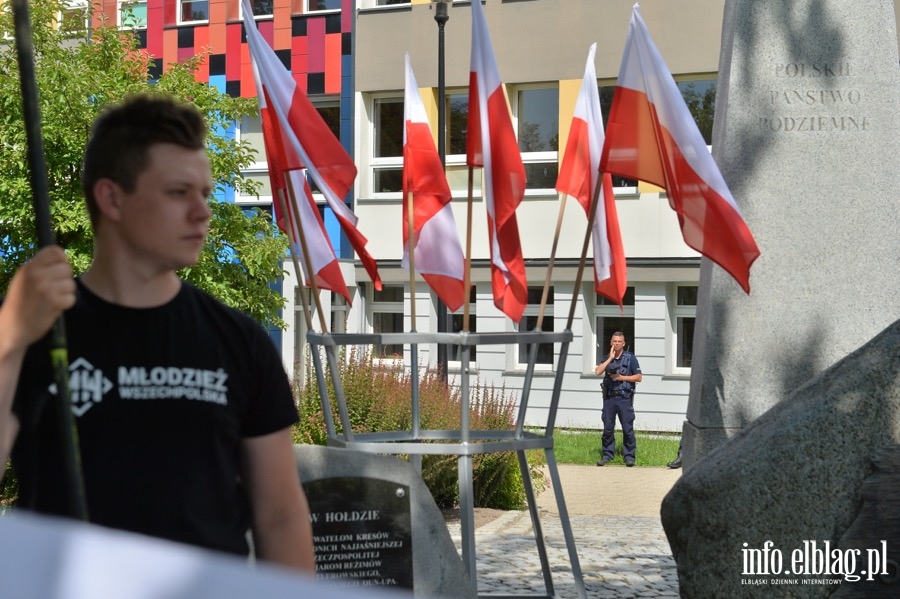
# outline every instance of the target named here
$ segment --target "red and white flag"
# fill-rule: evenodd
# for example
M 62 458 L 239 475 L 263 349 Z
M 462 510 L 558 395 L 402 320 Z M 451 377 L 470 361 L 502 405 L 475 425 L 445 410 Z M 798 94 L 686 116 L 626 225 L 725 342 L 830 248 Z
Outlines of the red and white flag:
M 403 243 L 404 253 L 402 266 L 409 268 L 409 193 L 413 196 L 414 268 L 424 279 L 451 311 L 459 309 L 467 297 L 464 282 L 465 260 L 450 202 L 451 193 L 442 164 L 433 139 L 424 104 L 419 93 L 417 83 L 407 54 L 405 59 L 406 73 L 404 106 L 403 225 Z
M 251 58 L 255 66 L 258 79 L 258 85 L 262 87 L 268 107 L 277 119 L 282 130 L 286 148 L 299 160 L 299 167 L 306 168 L 319 191 L 335 214 L 345 234 L 362 262 L 376 289 L 381 290 L 381 282 L 375 261 L 365 248 L 367 240 L 356 227 L 357 217 L 342 200 L 351 190 L 357 171 L 352 159 L 290 74 L 258 31 L 249 0 L 242 0 L 245 30 Z
M 310 285 L 310 267 L 317 286 L 343 295 L 350 304 L 351 299 L 332 246 L 329 240 L 317 206 L 314 201 L 304 171 L 299 168 L 299 159 L 286 147 L 283 131 L 268 106 L 265 92 L 257 86 L 259 107 L 276 219 L 279 228 L 286 233 L 303 270 L 304 284 Z M 290 177 L 290 188 L 295 191 L 297 213 L 295 214 L 288 190 L 289 186 L 286 177 Z M 308 267 L 301 241 L 301 227 L 310 259 Z M 303 197 L 297 197 L 296 190 L 304 190 Z M 281 198 L 284 202 L 286 210 L 282 210 Z
M 495 305 L 515 322 L 520 322 L 527 300 L 527 282 L 515 211 L 524 195 L 526 185 L 525 172 L 498 70 L 480 0 L 472 1 L 472 44 L 470 70 L 467 146 L 467 164 L 474 167 L 482 166 L 485 185 L 485 206 L 487 212 L 492 274 L 492 286 Z
M 749 293 L 749 269 L 760 252 L 671 75 L 650 36 L 635 3 L 607 128 L 607 134 L 599 170 L 649 182 L 666 189 L 670 205 L 677 213 L 685 243 L 723 268 Z
M 581 204 L 590 219 L 591 207 L 597 184 L 603 185 L 595 213 L 592 230 L 595 291 L 615 302 L 621 307 L 627 284 L 626 263 L 610 174 L 606 173 L 601 176 L 598 169 L 604 138 L 603 125 L 597 80 L 594 63 L 596 50 L 596 43 L 590 47 L 581 88 L 576 104 L 565 152 L 562 159 L 556 186 L 557 190 L 573 197 Z

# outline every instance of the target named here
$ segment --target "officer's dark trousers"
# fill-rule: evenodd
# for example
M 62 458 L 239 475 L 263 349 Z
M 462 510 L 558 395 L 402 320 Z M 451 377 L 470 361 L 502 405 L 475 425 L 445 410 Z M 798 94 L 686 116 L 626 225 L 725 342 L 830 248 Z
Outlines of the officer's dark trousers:
M 623 431 L 623 449 L 625 458 L 635 458 L 636 440 L 633 425 L 635 418 L 633 403 L 633 397 L 618 396 L 603 400 L 602 418 L 604 423 L 604 429 L 602 437 L 602 445 L 603 457 L 612 459 L 615 454 L 615 441 L 614 430 L 617 414 Z

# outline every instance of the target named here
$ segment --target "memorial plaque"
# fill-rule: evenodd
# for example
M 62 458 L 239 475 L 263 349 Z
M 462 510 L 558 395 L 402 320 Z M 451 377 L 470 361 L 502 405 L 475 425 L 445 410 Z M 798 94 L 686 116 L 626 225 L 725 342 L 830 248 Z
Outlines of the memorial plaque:
M 309 504 L 313 530 L 317 578 L 345 586 L 383 586 L 413 589 L 413 561 L 409 487 L 392 481 L 365 477 L 337 477 L 314 480 L 303 484 Z

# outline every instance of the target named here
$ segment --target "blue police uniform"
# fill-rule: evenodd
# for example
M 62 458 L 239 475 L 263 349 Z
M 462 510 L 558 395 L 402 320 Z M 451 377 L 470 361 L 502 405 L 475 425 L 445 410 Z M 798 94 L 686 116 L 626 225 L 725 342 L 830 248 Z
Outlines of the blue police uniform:
M 636 441 L 633 425 L 635 418 L 633 403 L 635 384 L 631 382 L 612 380 L 611 374 L 616 373 L 630 375 L 642 373 L 636 356 L 631 352 L 623 351 L 621 355 L 607 365 L 603 381 L 603 402 L 602 417 L 604 424 L 604 429 L 602 437 L 602 446 L 603 460 L 611 460 L 615 454 L 615 443 L 614 428 L 617 414 L 623 430 L 623 444 L 625 462 L 633 461 L 635 457 Z

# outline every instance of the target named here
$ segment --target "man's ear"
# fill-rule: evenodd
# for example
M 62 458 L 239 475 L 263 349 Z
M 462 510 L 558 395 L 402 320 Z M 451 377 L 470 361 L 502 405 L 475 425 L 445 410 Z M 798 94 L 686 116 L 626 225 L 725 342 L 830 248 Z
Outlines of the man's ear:
M 106 178 L 101 178 L 95 182 L 93 191 L 98 210 L 102 217 L 115 222 L 121 218 L 121 203 L 123 199 L 123 192 L 119 185 L 110 179 Z

